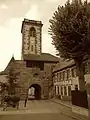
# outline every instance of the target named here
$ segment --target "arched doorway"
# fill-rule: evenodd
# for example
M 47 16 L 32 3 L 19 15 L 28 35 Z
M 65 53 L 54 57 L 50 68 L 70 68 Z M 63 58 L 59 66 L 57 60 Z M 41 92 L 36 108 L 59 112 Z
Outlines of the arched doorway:
M 28 92 L 28 96 L 30 100 L 31 99 L 40 100 L 41 98 L 41 89 L 40 85 L 36 84 L 34 84 L 30 86 Z M 30 97 L 31 97 L 32 98 L 30 98 Z

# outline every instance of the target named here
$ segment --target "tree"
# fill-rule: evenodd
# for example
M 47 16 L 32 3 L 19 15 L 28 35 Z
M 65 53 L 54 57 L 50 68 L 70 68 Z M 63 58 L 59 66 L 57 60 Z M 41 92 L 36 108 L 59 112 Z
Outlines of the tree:
M 84 75 L 83 66 L 82 62 L 83 62 L 85 56 L 88 55 L 89 55 L 90 51 L 90 17 L 90 3 L 87 3 L 87 0 L 83 2 L 80 0 L 74 0 L 74 1 L 70 3 L 70 1 L 68 0 L 65 5 L 66 6 L 58 6 L 58 8 L 54 13 L 52 17 L 49 22 L 50 22 L 49 33 L 51 35 L 52 39 L 52 44 L 55 45 L 56 49 L 61 57 L 65 59 L 69 59 L 69 60 L 73 59 L 75 62 L 77 70 L 77 74 L 79 78 L 79 82 L 80 90 L 85 90 Z
M 20 72 L 15 72 L 14 68 L 11 66 L 9 70 L 7 75 L 8 83 L 8 94 L 10 95 L 14 95 L 15 93 L 15 89 L 17 86 L 17 81 L 16 81 L 18 77 L 19 73 Z

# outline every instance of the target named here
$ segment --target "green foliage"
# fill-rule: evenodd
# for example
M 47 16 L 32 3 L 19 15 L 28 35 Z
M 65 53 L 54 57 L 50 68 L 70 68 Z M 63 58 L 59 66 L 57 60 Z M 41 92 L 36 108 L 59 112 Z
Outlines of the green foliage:
M 89 38 L 90 30 L 90 3 L 87 3 L 87 0 L 84 2 L 83 2 L 80 0 L 76 0 L 76 2 L 72 3 L 68 2 L 70 1 L 68 0 L 65 6 L 58 6 L 57 11 L 55 11 L 52 17 L 53 18 L 49 20 L 50 24 L 49 32 L 52 37 L 52 44 L 55 45 L 56 49 L 59 52 L 60 56 L 66 59 L 70 59 L 83 58 L 85 55 L 90 53 L 90 36 Z
M 12 67 L 11 67 L 8 72 L 7 78 L 8 80 L 8 93 L 11 94 L 15 94 L 15 89 L 17 86 L 17 80 L 18 76 L 20 73 L 19 72 L 15 72 L 14 68 Z

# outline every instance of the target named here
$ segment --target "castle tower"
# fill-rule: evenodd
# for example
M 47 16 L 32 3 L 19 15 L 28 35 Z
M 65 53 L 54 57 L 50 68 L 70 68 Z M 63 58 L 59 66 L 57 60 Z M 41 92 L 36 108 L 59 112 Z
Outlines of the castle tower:
M 36 55 L 40 55 L 42 50 L 42 45 L 41 47 L 42 41 L 42 25 L 43 25 L 41 21 L 38 21 L 25 19 L 24 20 L 22 23 L 21 34 L 22 32 L 22 60 L 25 54 L 26 55 L 27 53 L 27 55 L 31 54 Z

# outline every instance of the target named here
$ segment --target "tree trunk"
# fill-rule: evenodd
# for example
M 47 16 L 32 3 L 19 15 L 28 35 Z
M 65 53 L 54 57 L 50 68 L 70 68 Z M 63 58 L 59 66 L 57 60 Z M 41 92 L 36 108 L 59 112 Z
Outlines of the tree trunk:
M 10 95 L 11 95 L 15 94 L 15 89 L 14 85 L 11 84 L 9 87 L 9 90 L 8 91 Z
M 77 72 L 76 70 L 79 82 L 79 88 L 81 91 L 85 91 L 85 83 L 84 72 L 83 67 L 84 69 L 83 64 L 83 58 L 79 58 L 81 59 L 74 59 L 74 60 L 76 64 L 76 68 Z

